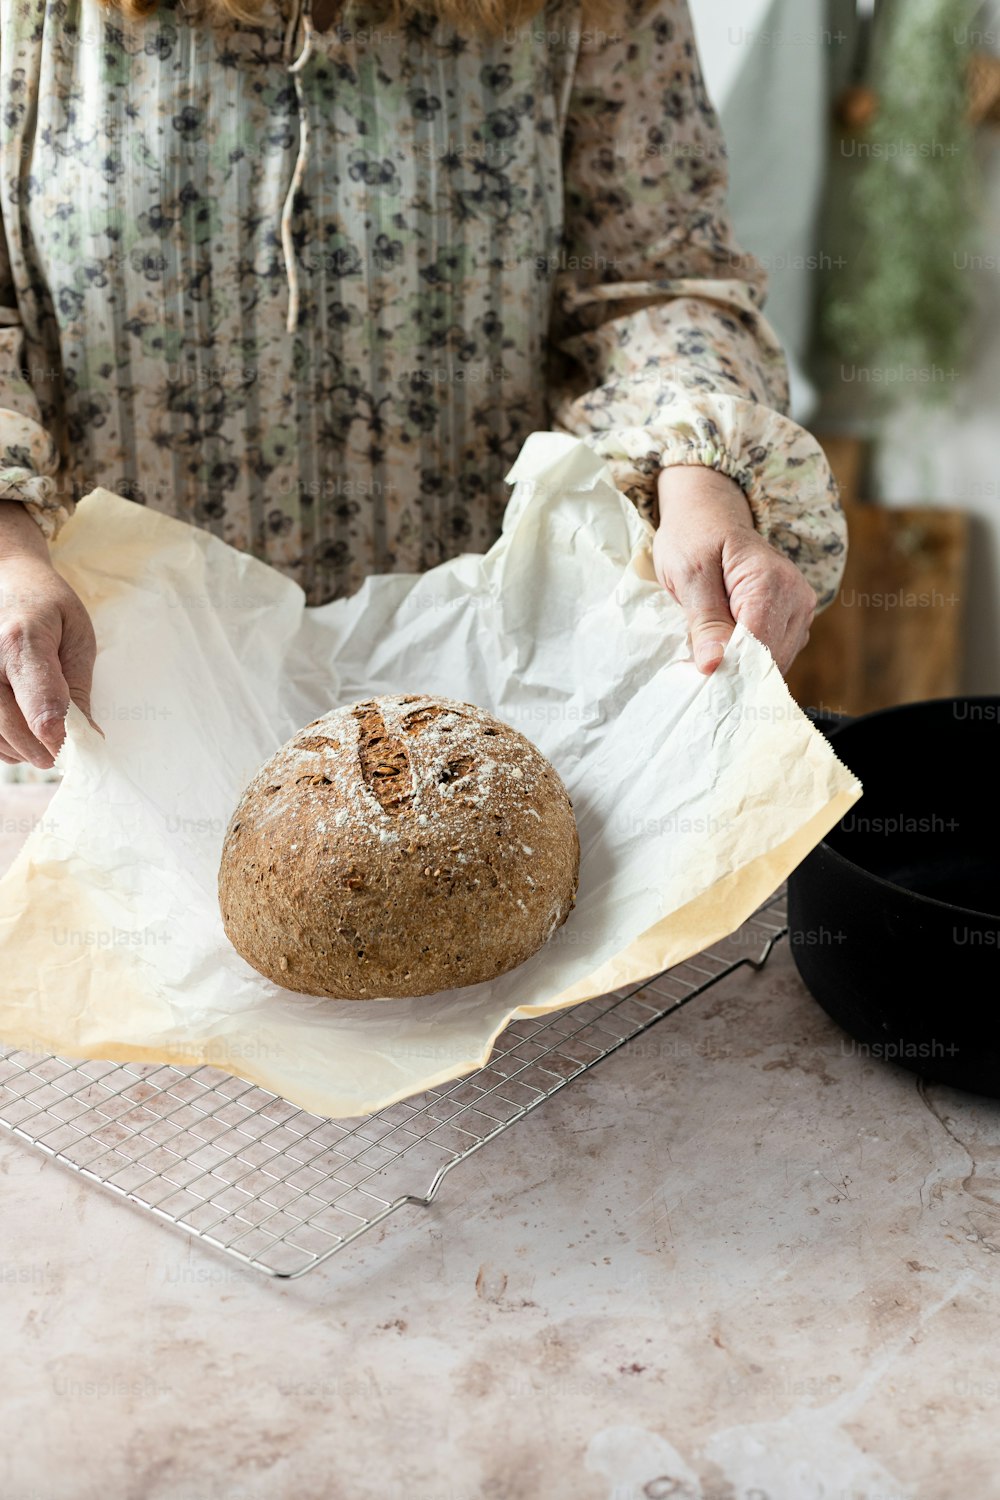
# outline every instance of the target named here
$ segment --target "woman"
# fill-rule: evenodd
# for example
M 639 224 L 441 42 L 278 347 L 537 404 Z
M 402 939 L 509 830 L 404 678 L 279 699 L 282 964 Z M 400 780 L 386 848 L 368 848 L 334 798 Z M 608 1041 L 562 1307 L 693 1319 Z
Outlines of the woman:
M 833 598 L 844 562 L 844 527 L 832 478 L 817 443 L 788 417 L 784 357 L 760 311 L 765 278 L 735 243 L 725 211 L 725 151 L 703 86 L 685 0 L 542 0 L 402 0 L 396 13 L 359 0 L 336 18 L 324 0 L 219 0 L 210 14 L 189 14 L 177 0 L 79 0 L 1 0 L 0 208 L 4 233 L 0 278 L 0 755 L 50 766 L 70 697 L 88 714 L 95 639 L 82 604 L 50 566 L 46 547 L 79 498 L 97 484 L 208 529 L 298 579 L 312 604 L 352 592 L 370 571 L 421 571 L 459 552 L 486 549 L 500 532 L 505 474 L 531 430 L 553 428 L 579 435 L 607 459 L 616 482 L 654 524 L 657 575 L 687 611 L 696 664 L 713 671 L 737 619 L 768 645 L 784 671 L 805 642 L 813 612 Z

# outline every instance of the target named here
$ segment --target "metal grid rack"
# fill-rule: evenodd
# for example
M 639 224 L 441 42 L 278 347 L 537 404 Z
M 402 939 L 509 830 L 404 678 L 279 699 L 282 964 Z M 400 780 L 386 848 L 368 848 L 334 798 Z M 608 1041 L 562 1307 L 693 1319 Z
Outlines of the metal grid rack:
M 786 929 L 784 892 L 777 894 L 729 938 L 644 984 L 536 1019 L 513 1021 L 503 1032 L 487 1065 L 456 1081 L 356 1120 L 320 1118 L 250 1083 L 205 1065 L 191 1070 L 163 1064 L 78 1063 L 0 1048 L 0 1124 L 76 1172 L 228 1255 L 273 1277 L 296 1278 L 339 1252 L 405 1204 L 430 1205 L 447 1173 L 585 1071 L 743 965 L 759 968 Z

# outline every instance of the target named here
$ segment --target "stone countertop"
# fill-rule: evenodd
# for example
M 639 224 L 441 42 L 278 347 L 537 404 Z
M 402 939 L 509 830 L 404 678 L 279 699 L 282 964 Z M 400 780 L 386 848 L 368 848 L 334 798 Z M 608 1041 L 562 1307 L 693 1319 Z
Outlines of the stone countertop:
M 945 1500 L 1000 1497 L 996 1449 L 1000 1332 L 1000 1109 L 862 1056 L 804 992 L 785 940 L 759 973 L 742 969 L 584 1076 L 451 1173 L 432 1208 L 406 1210 L 297 1282 L 275 1282 L 239 1267 L 0 1132 L 3 1244 L 0 1259 L 5 1437 L 0 1473 L 3 1500 L 602 1500 Z M 49 789 L 0 787 L 0 824 L 12 855 Z

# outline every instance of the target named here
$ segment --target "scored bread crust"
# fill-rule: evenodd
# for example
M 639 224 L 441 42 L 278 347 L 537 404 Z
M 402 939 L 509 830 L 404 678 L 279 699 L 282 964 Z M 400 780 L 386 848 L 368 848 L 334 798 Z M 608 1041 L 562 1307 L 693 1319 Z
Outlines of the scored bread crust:
M 575 902 L 581 850 L 570 798 L 553 767 L 526 737 L 477 706 L 445 698 L 409 695 L 379 697 L 332 711 L 304 727 L 259 770 L 245 790 L 225 835 L 219 874 L 219 897 L 224 926 L 233 947 L 258 971 L 286 989 L 341 999 L 417 996 L 494 979 L 531 957 L 566 919 Z

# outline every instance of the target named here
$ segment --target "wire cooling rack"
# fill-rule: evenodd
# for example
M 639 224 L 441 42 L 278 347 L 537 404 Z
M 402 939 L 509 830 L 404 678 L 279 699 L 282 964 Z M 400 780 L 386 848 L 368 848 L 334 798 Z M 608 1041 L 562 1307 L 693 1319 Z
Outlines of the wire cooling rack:
M 273 1277 L 295 1278 L 330 1258 L 404 1205 L 430 1205 L 447 1173 L 585 1071 L 743 965 L 759 968 L 786 929 L 784 891 L 760 908 L 733 936 L 640 986 L 610 994 L 540 1018 L 515 1021 L 504 1030 L 487 1065 L 459 1080 L 363 1117 L 339 1121 L 314 1115 L 265 1090 L 208 1066 L 186 1069 L 163 1064 L 77 1063 L 0 1048 L 0 1124 L 81 1175 L 234 1258 Z

